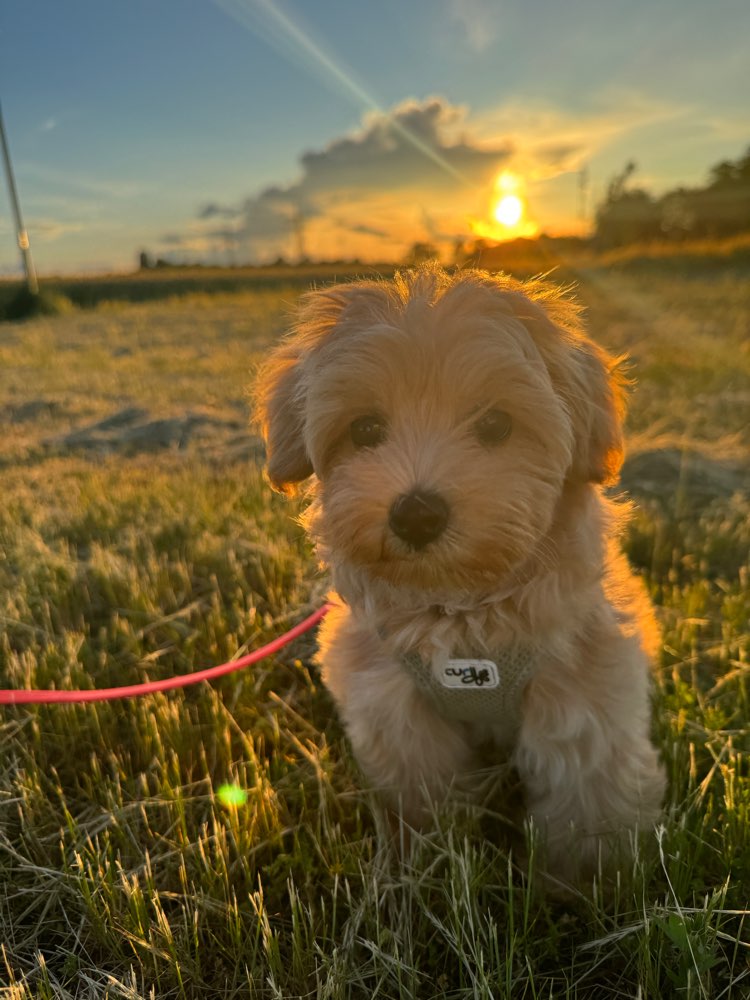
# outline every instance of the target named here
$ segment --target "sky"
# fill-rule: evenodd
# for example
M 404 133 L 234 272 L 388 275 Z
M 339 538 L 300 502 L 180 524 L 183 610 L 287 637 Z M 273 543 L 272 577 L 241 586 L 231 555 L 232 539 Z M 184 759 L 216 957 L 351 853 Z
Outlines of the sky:
M 415 242 L 430 242 L 447 255 L 459 240 L 585 232 L 610 179 L 632 159 L 639 166 L 633 181 L 656 194 L 679 185 L 703 184 L 712 164 L 741 156 L 750 144 L 750 4 L 745 0 L 387 0 L 367 3 L 355 0 L 3 0 L 0 9 L 0 99 L 22 210 L 37 268 L 42 274 L 135 269 L 140 251 L 177 262 L 260 263 L 285 258 L 401 260 Z M 0 275 L 21 274 L 7 187 L 0 185 Z

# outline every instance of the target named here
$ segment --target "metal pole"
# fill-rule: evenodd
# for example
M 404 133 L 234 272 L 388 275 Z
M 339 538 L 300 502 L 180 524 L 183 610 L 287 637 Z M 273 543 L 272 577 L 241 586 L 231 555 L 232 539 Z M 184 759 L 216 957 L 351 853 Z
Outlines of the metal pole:
M 1 106 L 0 107 L 0 139 L 10 200 L 15 220 L 18 246 L 21 253 L 29 293 L 37 296 L 39 288 L 31 253 L 28 235 L 23 224 L 20 207 L 3 120 Z
M 589 169 L 588 165 L 584 165 L 580 170 L 578 176 L 579 200 L 579 209 L 578 214 L 581 221 L 585 223 L 587 221 L 588 209 L 588 199 L 590 178 L 589 177 Z

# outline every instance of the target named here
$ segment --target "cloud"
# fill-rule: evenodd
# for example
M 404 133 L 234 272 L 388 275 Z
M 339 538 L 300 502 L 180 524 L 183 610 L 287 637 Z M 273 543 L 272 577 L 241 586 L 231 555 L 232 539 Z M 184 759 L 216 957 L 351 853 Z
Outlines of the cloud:
M 178 233 L 165 233 L 159 238 L 159 243 L 164 246 L 176 248 L 183 248 L 190 238 L 185 235 Z
M 570 176 L 587 166 L 599 184 L 620 166 L 622 151 L 639 135 L 678 123 L 687 116 L 686 108 L 668 100 L 647 99 L 640 92 L 609 89 L 588 96 L 586 105 L 574 112 L 542 101 L 508 101 L 474 114 L 442 97 L 403 100 L 389 111 L 367 111 L 357 129 L 299 155 L 297 180 L 271 185 L 233 206 L 210 200 L 201 206 L 182 247 L 210 246 L 218 256 L 232 249 L 238 259 L 261 261 L 304 253 L 316 257 L 384 259 L 402 256 L 415 241 L 431 241 L 448 252 L 455 241 L 491 230 L 498 238 L 504 234 L 491 219 L 497 196 L 493 181 L 506 169 L 519 178 L 527 204 L 526 224 L 552 233 L 580 229 L 578 188 Z M 467 16 L 471 3 L 455 3 Z
M 485 149 L 474 139 L 461 132 L 465 111 L 437 97 L 421 102 L 408 100 L 399 105 L 389 114 L 369 113 L 360 132 L 334 141 L 321 151 L 304 153 L 301 160 L 304 173 L 299 189 L 309 195 L 337 189 L 355 190 L 375 188 L 402 191 L 409 188 L 452 188 L 457 181 L 470 185 L 484 182 L 512 152 L 506 142 Z
M 477 127 L 490 133 L 502 132 L 517 149 L 516 168 L 533 181 L 547 179 L 575 170 L 618 142 L 629 141 L 638 130 L 665 126 L 687 116 L 690 111 L 687 107 L 632 91 L 604 90 L 589 99 L 586 105 L 574 111 L 565 111 L 553 104 L 539 101 L 510 101 L 478 116 Z
M 102 179 L 77 171 L 66 171 L 35 162 L 27 162 L 21 164 L 22 172 L 34 180 L 65 194 L 74 193 L 88 198 L 101 200 L 103 198 L 121 200 L 135 199 L 149 190 L 145 185 L 133 180 Z
M 28 220 L 27 227 L 32 243 L 39 242 L 49 243 L 68 235 L 84 231 L 87 227 L 82 223 L 48 217 L 33 217 Z
M 225 218 L 229 219 L 236 218 L 240 213 L 240 209 L 235 206 L 224 206 L 214 202 L 210 202 L 200 208 L 197 215 L 198 219 Z
M 368 236 L 372 236 L 379 239 L 389 239 L 390 233 L 386 230 L 364 224 L 348 224 L 345 222 L 339 222 L 342 228 L 348 229 L 351 233 Z
M 496 39 L 498 31 L 498 6 L 491 7 L 487 0 L 448 0 L 448 14 L 452 22 L 456 23 L 463 34 L 468 45 L 472 50 L 479 53 L 485 51 Z
M 458 204 L 484 190 L 514 151 L 506 140 L 483 141 L 467 128 L 465 109 L 436 96 L 422 101 L 407 99 L 388 112 L 367 112 L 359 130 L 338 138 L 319 150 L 311 150 L 300 155 L 300 179 L 286 186 L 272 186 L 247 199 L 238 209 L 209 202 L 198 211 L 199 220 L 236 219 L 233 238 L 255 258 L 298 250 L 302 236 L 308 242 L 325 231 L 327 241 L 334 241 L 337 228 L 346 237 L 357 235 L 382 242 L 390 237 L 398 242 L 425 238 L 424 218 L 432 218 L 439 205 L 451 200 Z M 459 218 L 447 227 L 452 232 L 464 229 Z M 314 253 L 327 252 L 315 246 Z

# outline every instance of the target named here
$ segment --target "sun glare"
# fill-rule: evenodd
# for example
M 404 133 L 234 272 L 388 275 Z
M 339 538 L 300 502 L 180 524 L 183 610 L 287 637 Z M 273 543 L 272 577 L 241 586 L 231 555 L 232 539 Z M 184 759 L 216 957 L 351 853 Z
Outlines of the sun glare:
M 525 196 L 525 185 L 522 177 L 505 169 L 495 179 L 492 193 L 488 208 L 488 216 L 484 219 L 470 219 L 472 230 L 476 235 L 490 240 L 501 241 L 511 240 L 520 237 L 528 237 L 536 235 L 538 228 L 535 222 L 529 216 L 529 211 Z
M 493 215 L 496 221 L 506 226 L 516 226 L 520 220 L 523 213 L 523 204 L 521 200 L 517 195 L 511 194 L 502 195 L 495 205 Z

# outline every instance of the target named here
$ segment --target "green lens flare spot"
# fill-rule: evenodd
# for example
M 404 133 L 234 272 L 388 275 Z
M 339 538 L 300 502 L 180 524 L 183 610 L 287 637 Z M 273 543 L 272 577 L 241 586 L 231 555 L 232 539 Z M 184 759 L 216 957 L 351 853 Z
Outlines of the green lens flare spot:
M 231 808 L 236 808 L 246 804 L 248 797 L 247 792 L 242 788 L 238 786 L 230 784 L 224 784 L 217 789 L 217 797 L 222 805 Z

